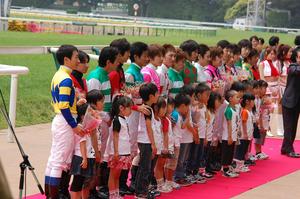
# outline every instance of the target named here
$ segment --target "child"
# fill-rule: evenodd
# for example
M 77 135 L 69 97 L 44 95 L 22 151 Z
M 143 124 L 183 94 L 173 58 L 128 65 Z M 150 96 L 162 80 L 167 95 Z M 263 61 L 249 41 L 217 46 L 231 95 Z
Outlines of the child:
M 132 100 L 129 97 L 117 95 L 114 100 L 112 106 L 111 114 L 112 122 L 112 131 L 110 134 L 106 152 L 108 153 L 109 157 L 108 162 L 108 166 L 110 169 L 109 179 L 108 183 L 109 189 L 109 198 L 114 199 L 121 198 L 119 194 L 119 179 L 122 169 L 127 170 L 130 168 L 131 164 L 130 138 L 128 125 L 127 118 L 131 113 Z
M 87 97 L 86 99 L 88 104 L 94 109 L 101 113 L 102 110 L 103 112 L 104 100 L 104 96 L 99 90 L 93 89 L 95 90 L 92 90 L 87 93 Z M 102 150 L 102 154 L 101 153 L 101 135 L 102 137 L 101 128 L 101 124 L 105 121 L 101 121 L 101 122 L 96 132 L 97 136 L 98 144 L 98 150 L 96 150 L 100 153 L 95 153 L 95 155 L 99 154 L 100 157 L 95 156 L 96 158 L 96 169 L 95 174 L 92 180 L 96 189 L 99 189 L 100 184 L 99 183 L 99 179 L 100 165 L 101 155 L 104 156 L 103 155 L 104 152 Z M 96 194 L 96 190 L 94 189 L 92 189 L 91 194 Z M 101 175 L 102 181 L 106 181 L 102 179 L 104 178 L 105 180 L 105 176 Z
M 187 131 L 187 127 L 186 123 L 189 122 L 188 119 L 182 119 L 184 118 L 182 117 L 187 118 L 189 114 L 189 109 L 191 102 L 191 98 L 183 93 L 179 93 L 175 98 L 175 109 L 172 114 L 172 120 L 175 124 L 173 128 L 174 135 L 175 139 L 175 146 L 174 150 L 175 152 L 175 156 L 177 156 L 177 158 L 169 161 L 166 167 L 168 168 L 168 179 L 170 182 L 172 177 L 171 177 L 174 172 L 175 171 L 176 171 L 175 176 L 175 180 L 176 184 L 171 183 L 175 185 L 179 184 L 181 186 L 188 186 L 192 184 L 194 184 L 185 178 L 184 164 L 189 154 L 189 145 L 187 144 L 181 144 L 181 139 L 184 133 Z M 176 149 L 178 149 L 178 155 L 176 155 Z M 180 164 L 178 167 L 178 163 Z M 182 146 L 183 148 L 180 147 Z
M 245 91 L 245 84 L 241 83 L 243 82 L 234 82 L 231 87 L 230 90 L 234 90 L 234 91 L 238 92 L 238 97 L 240 100 L 243 96 Z M 237 136 L 238 140 L 237 141 L 241 138 L 241 134 L 242 122 L 240 117 L 238 117 L 237 118 L 236 124 L 237 130 Z M 235 109 L 235 110 L 239 116 L 241 115 L 241 107 L 240 103 L 237 103 Z
M 247 93 L 243 96 L 241 104 L 242 108 L 241 114 L 242 122 L 242 135 L 240 139 L 240 143 L 236 148 L 236 154 L 235 158 L 236 164 L 236 172 L 248 172 L 251 170 L 244 164 L 245 162 L 245 156 L 248 150 L 249 145 L 251 140 L 253 136 L 253 129 L 254 131 L 253 124 L 253 117 L 252 110 L 255 104 L 254 103 L 255 97 L 252 93 Z
M 88 77 L 88 90 L 90 91 L 94 89 L 100 90 L 104 97 L 104 105 L 103 110 L 101 113 L 102 122 L 101 125 L 101 147 L 100 151 L 104 153 L 106 148 L 109 131 L 109 127 L 111 124 L 109 113 L 111 109 L 112 103 L 111 104 L 112 97 L 111 90 L 111 86 L 109 78 L 109 73 L 115 70 L 119 64 L 119 52 L 117 48 L 111 47 L 104 47 L 101 51 L 98 62 L 98 67 L 91 72 Z M 101 183 L 103 183 L 105 193 L 108 194 L 107 185 L 108 178 L 107 160 L 103 158 L 101 165 Z
M 161 95 L 167 97 L 169 93 L 169 89 L 170 85 L 168 74 L 168 69 L 174 65 L 176 50 L 174 46 L 170 44 L 164 44 L 163 47 L 165 52 L 162 65 L 158 67 L 157 72 L 159 76 L 160 79 Z
M 190 155 L 187 166 L 187 170 L 188 174 L 194 176 L 198 179 L 197 183 L 205 183 L 205 179 L 203 175 L 201 175 L 205 172 L 201 169 L 198 169 L 203 167 L 203 153 L 204 145 L 206 142 L 206 125 L 207 113 L 206 106 L 209 96 L 210 92 L 210 88 L 205 83 L 201 83 L 196 86 L 195 91 L 195 97 L 197 101 L 195 105 L 192 105 L 191 112 L 192 117 L 192 121 L 197 132 L 198 137 L 196 138 L 198 139 L 200 144 L 197 144 L 193 143 L 191 149 Z
M 206 164 L 205 165 L 205 172 L 209 174 L 214 174 L 212 167 L 211 169 L 213 152 L 213 148 L 212 144 L 213 138 L 214 129 L 215 117 L 216 112 L 221 105 L 222 103 L 222 98 L 220 94 L 216 92 L 211 92 L 207 103 L 207 112 L 208 114 L 206 128 L 206 133 L 207 143 L 204 147 L 204 153 L 203 155 L 205 159 Z
M 169 91 L 169 95 L 174 98 L 178 94 L 180 89 L 183 87 L 184 83 L 181 75 L 180 74 L 180 73 L 183 69 L 184 68 L 185 56 L 184 52 L 180 49 L 176 49 L 175 60 L 175 62 L 173 66 L 168 69 L 168 75 L 170 82 Z
M 197 69 L 193 65 L 192 63 L 197 60 L 198 56 L 198 48 L 199 44 L 196 41 L 192 40 L 186 40 L 188 41 L 184 41 L 180 46 L 180 50 L 181 48 L 184 52 L 186 57 L 184 69 L 180 72 L 181 75 L 185 85 L 190 84 L 196 83 L 197 81 Z
M 205 159 L 204 149 L 207 145 L 208 140 L 207 139 L 207 130 L 208 114 L 207 105 L 209 98 L 211 90 L 210 89 L 205 83 L 200 83 L 202 84 L 197 85 L 195 89 L 196 96 L 199 102 L 198 106 L 200 114 L 200 118 L 198 122 L 198 130 L 200 142 L 199 152 L 199 156 L 197 157 L 197 161 L 200 163 L 198 167 L 199 169 L 199 174 L 203 177 L 207 179 L 214 177 L 210 174 L 205 172 L 206 158 Z
M 153 45 L 149 45 L 148 50 L 148 55 L 150 60 L 149 64 L 142 68 L 141 73 L 143 74 L 144 82 L 150 83 L 154 83 L 157 87 L 160 94 L 161 93 L 160 80 L 157 72 L 156 71 L 158 66 L 161 66 L 162 62 L 163 62 L 164 50 L 160 45 L 156 44 L 151 44 Z
M 192 124 L 191 111 L 190 107 L 187 115 L 181 115 L 182 118 L 184 118 L 184 122 L 183 122 L 186 127 L 187 128 L 181 131 L 180 150 L 177 166 L 175 176 L 176 182 L 180 185 L 184 186 L 188 183 L 186 182 L 189 181 L 193 183 L 197 182 L 198 178 L 197 179 L 192 176 L 193 175 L 187 176 L 186 169 L 186 163 L 185 163 L 189 158 L 191 152 L 191 148 L 194 141 L 196 143 L 194 144 L 199 144 L 199 138 L 198 133 L 194 128 Z M 183 87 L 182 86 L 181 93 L 188 96 L 189 96 L 191 100 L 191 104 L 195 104 L 195 91 L 192 85 L 190 84 Z
M 88 198 L 90 189 L 91 188 L 90 183 L 86 183 L 87 179 L 91 178 L 94 174 L 95 154 L 98 153 L 98 149 L 97 142 L 95 142 L 97 136 L 95 130 L 88 135 L 87 133 L 83 138 L 77 135 L 75 137 L 75 147 L 71 165 L 71 174 L 73 175 L 73 179 L 70 190 L 71 190 L 71 197 L 75 199 L 84 198 Z M 84 104 L 79 106 L 78 107 L 78 116 L 77 121 L 79 124 L 83 123 L 85 115 L 89 114 L 92 115 L 98 115 L 92 108 L 88 108 L 88 104 Z M 96 122 L 99 121 L 95 116 Z M 92 130 L 94 129 L 89 129 Z M 90 182 L 92 181 L 87 181 Z
M 169 121 L 166 117 L 165 119 L 167 109 L 167 105 L 166 101 L 164 97 L 160 96 L 158 99 L 157 103 L 153 105 L 154 115 L 154 124 L 153 128 L 155 139 L 154 137 L 157 148 L 157 154 L 158 156 L 155 168 L 155 176 L 157 183 L 157 190 L 160 192 L 164 193 L 168 193 L 172 191 L 172 188 L 165 183 L 164 180 L 164 167 L 166 160 L 165 156 L 169 154 L 168 149 L 169 135 L 168 137 L 169 129 L 168 131 L 169 125 Z M 164 125 L 161 124 L 164 123 Z
M 135 182 L 136 185 L 135 188 L 136 197 L 143 198 L 147 198 L 149 194 L 148 193 L 148 189 L 149 181 L 151 173 L 151 164 L 152 158 L 156 155 L 157 151 L 157 147 L 155 143 L 154 134 L 152 129 L 154 121 L 154 116 L 152 108 L 150 108 L 153 104 L 157 102 L 159 94 L 156 85 L 152 83 L 147 84 L 143 84 L 140 88 L 139 94 L 143 100 L 144 104 L 150 106 L 149 109 L 151 113 L 150 115 L 145 115 L 141 113 L 139 117 L 138 136 L 137 140 L 140 153 L 139 167 L 137 171 Z
M 266 91 L 268 87 L 268 83 L 267 82 L 263 80 L 259 80 L 260 90 L 260 103 L 259 108 L 258 110 L 260 115 L 259 118 L 258 126 L 259 130 L 259 136 L 256 136 L 255 142 L 256 158 L 256 159 L 261 160 L 263 160 L 268 159 L 268 155 L 262 152 L 262 145 L 264 145 L 266 134 L 266 133 L 269 129 L 270 125 L 270 115 L 272 107 L 272 102 L 268 96 L 266 95 Z
M 105 96 L 104 99 L 104 109 L 103 107 L 104 114 L 102 118 L 105 122 L 103 122 L 102 127 L 102 139 L 101 151 L 104 152 L 105 150 L 107 140 L 108 136 L 108 128 L 110 125 L 109 110 L 110 112 L 112 104 L 111 101 L 111 86 L 108 74 L 116 69 L 119 63 L 118 58 L 119 60 L 119 52 L 117 48 L 111 47 L 106 47 L 101 50 L 101 53 L 98 62 L 98 67 L 89 74 L 88 79 L 88 89 L 89 91 L 94 89 L 99 90 L 100 90 L 103 95 Z
M 175 103 L 175 99 L 171 97 L 168 97 L 167 106 L 167 117 L 166 117 L 170 123 L 169 128 L 169 150 L 172 155 L 173 153 L 173 158 L 167 159 L 166 161 L 165 168 L 165 172 L 166 184 L 173 189 L 178 189 L 181 187 L 173 180 L 174 170 L 176 169 L 179 152 L 180 142 L 180 135 L 176 130 L 176 126 L 178 119 L 178 112 L 174 111 Z M 187 97 L 183 99 L 182 103 L 187 105 L 190 103 L 187 103 L 191 100 L 186 96 Z M 189 99 L 185 102 L 184 99 Z
M 231 165 L 233 159 L 235 143 L 237 140 L 237 127 L 236 123 L 237 123 L 238 114 L 236 110 L 236 106 L 239 102 L 240 98 L 238 96 L 238 92 L 234 90 L 230 90 L 225 93 L 225 98 L 229 103 L 229 104 L 226 108 L 224 113 L 225 119 L 223 124 L 224 126 L 224 131 L 222 137 L 222 164 L 223 176 L 227 177 L 232 178 L 238 177 L 238 174 L 234 172 L 230 169 L 230 165 Z

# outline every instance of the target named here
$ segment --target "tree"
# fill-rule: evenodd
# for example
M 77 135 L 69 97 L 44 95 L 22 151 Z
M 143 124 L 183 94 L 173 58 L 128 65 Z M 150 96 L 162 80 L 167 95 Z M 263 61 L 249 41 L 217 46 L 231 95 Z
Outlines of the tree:
M 227 21 L 233 20 L 233 19 L 241 16 L 245 16 L 247 12 L 247 6 L 248 0 L 238 0 L 232 7 L 227 10 L 225 16 L 224 15 L 224 20 Z

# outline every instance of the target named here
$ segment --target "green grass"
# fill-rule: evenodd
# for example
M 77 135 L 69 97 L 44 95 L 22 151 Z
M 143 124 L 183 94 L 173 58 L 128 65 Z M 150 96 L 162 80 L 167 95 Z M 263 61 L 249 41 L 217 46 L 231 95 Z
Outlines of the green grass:
M 100 45 L 109 44 L 113 40 L 122 36 L 110 36 L 88 35 L 64 35 L 53 33 L 40 33 L 18 32 L 0 32 L 0 46 L 36 46 L 59 45 L 63 44 L 86 45 Z M 142 41 L 148 43 L 158 43 L 162 44 L 167 43 L 171 43 L 175 45 L 179 45 L 185 40 L 189 39 L 193 39 L 200 43 L 204 43 L 211 46 L 216 44 L 219 40 L 226 39 L 232 42 L 237 42 L 244 38 L 248 38 L 255 34 L 259 36 L 264 38 L 267 43 L 269 37 L 273 35 L 278 35 L 282 43 L 292 44 L 294 37 L 293 35 L 277 33 L 277 34 L 261 32 L 245 31 L 241 31 L 229 29 L 218 29 L 216 37 L 200 37 L 193 34 L 185 33 L 187 32 L 178 33 L 178 35 L 164 36 L 157 37 L 153 36 L 145 37 L 147 36 L 123 36 L 127 38 L 131 42 L 138 41 Z
M 41 123 L 50 122 L 53 116 L 53 112 L 50 103 L 50 82 L 55 70 L 53 59 L 51 55 L 0 55 L 0 64 L 18 65 L 27 66 L 30 70 L 29 75 L 19 76 L 19 81 L 17 107 L 17 113 L 16 126 L 22 126 Z M 51 33 L 32 33 L 10 32 L 0 32 L 0 46 L 36 46 L 59 45 L 67 43 L 80 45 L 99 45 L 108 44 L 114 39 L 119 38 L 119 36 L 68 35 L 64 35 Z M 256 34 L 260 37 L 264 37 L 267 42 L 272 33 L 267 33 L 244 31 L 240 31 L 225 29 L 219 29 L 216 37 L 206 37 L 200 38 L 196 36 L 194 37 L 188 37 L 185 33 L 178 36 L 164 37 L 139 37 L 125 36 L 130 42 L 139 41 L 143 41 L 147 43 L 171 43 L 175 45 L 179 45 L 183 41 L 187 39 L 195 39 L 196 41 L 210 45 L 215 45 L 220 39 L 226 39 L 232 42 L 237 42 L 243 38 L 248 38 L 252 35 Z M 0 76 L 0 86 L 5 97 L 7 105 L 9 101 L 10 83 L 10 76 Z M 279 36 L 282 43 L 293 44 L 294 36 L 286 34 L 275 34 Z M 7 127 L 3 117 L 0 114 L 0 130 Z M 90 64 L 90 71 L 96 66 L 96 62 L 92 61 Z
M 16 126 L 24 126 L 34 124 L 45 123 L 50 121 L 53 116 L 53 112 L 51 106 L 50 85 L 52 77 L 56 71 L 53 60 L 52 55 L 0 55 L 0 64 L 18 65 L 27 66 L 30 71 L 28 75 L 23 75 L 19 76 L 18 86 L 17 109 L 16 122 Z M 9 103 L 10 81 L 10 76 L 0 76 L 0 87 L 4 95 L 6 103 L 7 109 Z M 0 113 L 0 129 L 6 128 L 7 126 L 3 116 Z M 91 66 L 96 66 L 96 62 L 92 60 Z M 3 102 L 0 102 L 1 107 Z

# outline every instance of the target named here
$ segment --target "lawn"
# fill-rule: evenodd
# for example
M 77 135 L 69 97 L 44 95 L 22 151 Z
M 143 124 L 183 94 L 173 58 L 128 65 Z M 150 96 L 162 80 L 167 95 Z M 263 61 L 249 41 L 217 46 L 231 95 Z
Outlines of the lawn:
M 17 110 L 17 117 L 16 122 L 17 126 L 22 126 L 34 124 L 50 122 L 53 115 L 52 109 L 50 105 L 50 82 L 55 70 L 53 59 L 51 55 L 2 55 L 0 57 L 0 64 L 19 65 L 26 66 L 30 69 L 30 73 L 24 76 L 20 76 L 19 80 Z M 65 35 L 49 33 L 31 33 L 9 32 L 0 32 L 0 46 L 36 46 L 59 45 L 67 43 L 77 45 L 102 45 L 109 44 L 112 40 L 121 37 L 119 36 L 104 36 L 82 35 Z M 210 45 L 215 45 L 220 39 L 226 39 L 232 42 L 236 42 L 243 38 L 248 38 L 252 35 L 256 34 L 260 37 L 264 37 L 266 41 L 273 34 L 269 33 L 229 30 L 230 29 L 219 29 L 216 37 L 201 37 L 191 35 L 183 34 L 177 36 L 167 37 L 139 37 L 125 36 L 130 42 L 139 41 L 143 41 L 147 43 L 171 43 L 175 45 L 180 45 L 181 42 L 188 39 L 194 39 L 198 42 Z M 0 76 L 0 87 L 5 96 L 6 103 L 8 104 L 10 87 L 10 78 L 7 76 Z M 282 43 L 292 44 L 294 39 L 294 35 L 282 34 L 277 34 L 280 38 Z M 4 119 L 0 114 L 0 129 L 7 128 Z M 94 60 L 90 65 L 92 70 L 96 65 L 96 62 Z

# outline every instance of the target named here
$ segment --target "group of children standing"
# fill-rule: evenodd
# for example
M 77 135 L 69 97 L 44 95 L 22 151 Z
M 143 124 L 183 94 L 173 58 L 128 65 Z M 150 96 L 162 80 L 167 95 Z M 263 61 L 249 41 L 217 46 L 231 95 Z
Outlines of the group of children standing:
M 268 83 L 263 80 L 254 80 L 252 73 L 247 72 L 245 67 L 239 66 L 240 61 L 244 65 L 245 47 L 247 42 L 241 41 L 239 45 L 231 44 L 211 48 L 192 40 L 185 41 L 177 48 L 170 44 L 161 45 L 155 44 L 148 45 L 142 42 L 129 43 L 126 39 L 119 39 L 112 42 L 110 46 L 102 48 L 96 69 L 90 72 L 86 80 L 81 76 L 87 72 L 89 58 L 87 54 L 71 46 L 62 45 L 56 55 L 62 67 L 53 78 L 52 94 L 53 104 L 57 115 L 64 118 L 68 122 L 61 128 L 67 128 L 75 133 L 64 139 L 54 138 L 47 167 L 45 184 L 47 198 L 69 197 L 68 192 L 70 175 L 74 175 L 70 189 L 72 198 L 122 198 L 125 194 L 133 195 L 137 198 L 152 198 L 195 183 L 205 183 L 220 171 L 224 177 L 233 178 L 238 177 L 241 172 L 250 172 L 249 165 L 255 165 L 256 160 L 268 159 L 268 155 L 262 152 L 266 134 L 269 129 L 270 115 L 272 108 L 272 97 L 267 93 Z M 72 141 L 68 148 L 73 150 L 65 156 L 63 145 Z M 87 117 L 95 123 L 94 128 L 86 129 Z M 129 57 L 131 62 L 126 71 L 122 70 Z M 54 178 L 49 170 L 61 170 Z M 62 154 L 60 159 L 53 155 L 59 149 Z M 252 141 L 254 142 L 256 155 L 251 154 Z M 53 128 L 53 137 L 57 137 L 58 128 Z M 129 172 L 131 173 L 130 184 L 127 184 Z M 73 111 L 65 113 L 71 106 Z

